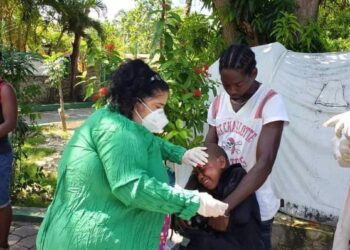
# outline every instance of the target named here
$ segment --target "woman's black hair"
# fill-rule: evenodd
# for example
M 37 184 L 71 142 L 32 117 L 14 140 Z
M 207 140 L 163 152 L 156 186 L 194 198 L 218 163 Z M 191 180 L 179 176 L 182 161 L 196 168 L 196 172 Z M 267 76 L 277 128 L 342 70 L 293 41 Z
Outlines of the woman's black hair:
M 144 98 L 151 97 L 155 96 L 156 92 L 163 91 L 169 92 L 169 88 L 166 82 L 160 78 L 161 77 L 146 64 L 146 63 L 139 59 L 134 60 L 129 60 L 124 63 L 118 67 L 113 76 L 112 82 L 109 94 L 111 98 L 111 105 L 112 109 L 116 108 L 122 114 L 131 119 L 133 110 L 135 105 L 139 99 L 143 100 Z
M 220 58 L 219 63 L 219 69 L 220 73 L 223 69 L 227 69 L 242 70 L 246 75 L 250 75 L 256 66 L 255 54 L 254 53 L 248 46 L 244 45 L 234 45 L 236 44 L 232 45 L 224 51 Z

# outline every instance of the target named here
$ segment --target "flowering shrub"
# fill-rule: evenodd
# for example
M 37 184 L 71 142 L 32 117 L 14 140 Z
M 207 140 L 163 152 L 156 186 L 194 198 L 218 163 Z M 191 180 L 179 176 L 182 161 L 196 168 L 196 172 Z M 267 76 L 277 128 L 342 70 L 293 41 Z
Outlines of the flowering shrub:
M 198 146 L 203 140 L 203 128 L 206 121 L 209 105 L 208 100 L 210 91 L 215 91 L 215 83 L 208 78 L 208 66 L 192 66 L 198 64 L 183 54 L 181 50 L 175 50 L 169 58 L 163 61 L 158 61 L 158 69 L 163 78 L 170 84 L 170 95 L 168 103 L 165 108 L 169 121 L 169 125 L 165 128 L 165 132 L 162 136 L 176 144 L 181 145 L 187 148 Z
M 114 71 L 122 61 L 118 51 L 113 43 L 108 43 L 101 47 L 91 47 L 88 54 L 87 61 L 88 66 L 94 71 L 95 75 L 88 77 L 88 72 L 86 71 L 80 76 L 77 77 L 81 79 L 81 81 L 75 85 L 83 84 L 86 86 L 85 97 L 84 99 L 91 99 L 94 103 L 93 108 L 98 109 L 105 105 L 107 102 L 106 98 L 108 93 L 108 87 L 106 87 L 110 85 L 111 76 Z
M 173 10 L 166 10 L 166 19 L 160 18 L 156 26 L 153 43 L 155 49 L 151 55 L 158 54 L 160 59 L 155 63 L 156 69 L 161 75 L 170 85 L 170 95 L 168 103 L 165 109 L 167 115 L 170 122 L 162 136 L 176 144 L 181 145 L 187 148 L 197 146 L 203 142 L 203 129 L 206 121 L 209 104 L 208 99 L 211 91 L 216 96 L 216 83 L 209 79 L 208 69 L 210 64 L 215 61 L 221 52 L 223 47 L 222 38 L 216 35 L 218 34 L 215 24 L 215 21 L 201 14 L 192 14 L 188 17 L 182 18 L 175 9 Z

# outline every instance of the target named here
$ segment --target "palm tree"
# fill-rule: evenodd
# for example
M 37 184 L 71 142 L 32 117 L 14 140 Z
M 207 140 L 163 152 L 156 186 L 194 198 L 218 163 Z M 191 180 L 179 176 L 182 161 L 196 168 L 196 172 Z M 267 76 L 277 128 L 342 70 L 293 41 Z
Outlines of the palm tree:
M 40 5 L 51 6 L 59 15 L 59 21 L 63 28 L 63 32 L 74 33 L 74 39 L 72 45 L 72 51 L 70 57 L 70 75 L 69 73 L 70 99 L 75 101 L 77 97 L 74 92 L 74 84 L 76 79 L 77 71 L 77 67 L 79 55 L 79 51 L 80 43 L 82 38 L 89 40 L 89 36 L 86 32 L 87 29 L 92 28 L 97 31 L 100 37 L 103 38 L 103 29 L 101 23 L 91 18 L 89 15 L 91 11 L 95 11 L 99 14 L 106 9 L 105 5 L 103 4 L 101 0 L 38 0 Z

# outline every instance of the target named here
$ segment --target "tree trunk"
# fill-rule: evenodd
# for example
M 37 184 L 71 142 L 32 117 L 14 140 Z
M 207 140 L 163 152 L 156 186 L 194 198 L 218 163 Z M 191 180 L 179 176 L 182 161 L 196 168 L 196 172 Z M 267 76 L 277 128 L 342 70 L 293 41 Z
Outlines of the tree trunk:
M 22 45 L 23 52 L 24 51 L 26 51 L 27 44 L 28 40 L 31 27 L 31 25 L 29 22 L 26 27 L 25 35 L 24 37 L 24 41 Z
M 162 0 L 162 5 L 161 16 L 160 20 L 165 23 L 166 7 L 167 7 L 166 4 L 166 0 Z M 160 38 L 160 50 L 162 54 L 162 52 L 164 47 L 164 43 L 163 34 Z
M 218 13 L 221 24 L 222 24 L 224 41 L 227 46 L 232 45 L 230 44 L 234 43 L 235 39 L 236 26 L 234 22 L 227 22 L 227 18 L 230 14 L 231 9 L 230 6 L 230 0 L 213 0 L 214 6 Z
M 74 90 L 74 86 L 76 79 L 77 69 L 79 54 L 79 48 L 81 37 L 81 35 L 76 33 L 75 33 L 74 37 L 73 48 L 72 53 L 70 57 L 71 60 L 70 65 L 70 75 L 69 79 L 70 93 L 69 92 L 70 100 L 75 101 L 76 99 L 75 91 Z
M 192 0 L 186 0 L 186 5 L 184 11 L 184 13 L 186 17 L 189 16 L 191 9 L 192 4 Z
M 321 4 L 321 0 L 296 0 L 297 8 L 296 14 L 299 22 L 301 23 L 299 24 L 305 25 L 308 21 L 313 20 L 317 20 L 318 13 L 320 2 Z
M 66 131 L 67 129 L 66 123 L 66 119 L 64 109 L 64 99 L 62 87 L 62 83 L 60 83 L 59 86 L 59 92 L 60 104 L 60 108 L 58 110 L 59 115 L 61 120 L 62 126 L 63 131 Z

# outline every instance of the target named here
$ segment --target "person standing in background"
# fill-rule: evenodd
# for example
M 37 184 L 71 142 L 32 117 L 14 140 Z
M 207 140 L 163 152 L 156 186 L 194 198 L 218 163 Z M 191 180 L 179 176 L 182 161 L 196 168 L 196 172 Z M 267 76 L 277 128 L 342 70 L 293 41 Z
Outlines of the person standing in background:
M 10 180 L 12 169 L 12 163 L 13 159 L 12 148 L 9 141 L 8 134 L 16 128 L 17 120 L 17 102 L 15 92 L 11 85 L 0 78 L 0 250 L 9 249 L 8 241 L 8 237 L 12 218 L 12 210 L 10 202 Z
M 247 172 L 238 186 L 224 201 L 229 204 L 229 208 L 226 212 L 227 215 L 255 191 L 260 208 L 262 237 L 265 250 L 271 250 L 271 236 L 273 219 L 280 206 L 280 201 L 273 192 L 269 178 L 279 147 L 284 126 L 290 122 L 281 96 L 274 91 L 256 80 L 257 72 L 255 54 L 247 45 L 231 45 L 221 56 L 219 62 L 219 70 L 223 87 L 226 90 L 215 98 L 208 111 L 208 120 L 209 128 L 206 138 L 206 143 L 215 143 L 224 149 L 229 159 L 230 164 L 240 163 Z M 226 230 L 229 221 L 227 217 L 209 218 L 209 223 L 215 230 Z

